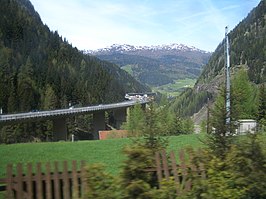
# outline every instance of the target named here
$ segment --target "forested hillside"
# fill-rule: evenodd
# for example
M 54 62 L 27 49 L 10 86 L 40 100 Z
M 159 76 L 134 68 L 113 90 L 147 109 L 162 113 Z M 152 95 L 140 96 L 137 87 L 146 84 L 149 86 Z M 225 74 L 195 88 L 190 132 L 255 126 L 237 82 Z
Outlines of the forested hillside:
M 59 36 L 58 31 L 52 32 L 49 30 L 48 26 L 43 24 L 38 14 L 28 0 L 2 0 L 0 8 L 0 105 L 4 113 L 9 113 L 27 111 L 35 109 L 43 110 L 67 107 L 69 102 L 85 105 L 112 102 L 122 100 L 126 92 L 141 92 L 149 89 L 138 82 L 125 72 L 115 65 L 101 60 L 95 57 L 86 55 L 77 49 L 72 47 L 66 39 Z
M 262 0 L 257 7 L 252 10 L 245 19 L 244 19 L 229 33 L 231 69 L 232 77 L 240 68 L 244 68 L 247 70 L 250 81 L 256 84 L 260 84 L 266 81 L 266 25 L 265 27 L 266 19 L 266 1 Z M 224 68 L 225 64 L 224 49 L 224 41 L 222 41 L 210 58 L 209 62 L 203 69 L 203 71 L 193 89 L 188 89 L 181 94 L 172 105 L 172 109 L 176 111 L 181 115 L 190 116 L 199 111 L 207 102 L 208 98 L 211 100 L 216 96 L 219 86 L 224 83 Z
M 125 93 L 130 92 L 141 92 L 151 90 L 134 79 L 126 72 L 115 65 L 91 56 L 85 54 L 72 46 L 66 39 L 61 37 L 57 31 L 53 32 L 49 30 L 48 26 L 43 24 L 40 17 L 32 5 L 29 0 L 2 0 L 0 8 L 0 107 L 3 114 L 42 110 L 51 110 L 61 108 L 67 108 L 69 104 L 83 106 L 104 103 L 115 102 L 124 100 Z M 32 123 L 25 123 L 17 125 L 4 126 L 0 128 L 0 142 L 10 143 L 19 142 L 26 142 L 36 140 L 52 140 L 52 123 L 48 121 L 46 122 Z M 73 132 L 74 126 L 82 129 L 88 133 L 90 129 L 90 117 L 83 116 L 74 120 L 70 119 L 68 122 L 68 128 Z
M 159 86 L 167 84 L 172 83 L 176 80 L 187 78 L 196 79 L 200 75 L 203 65 L 206 64 L 211 54 L 211 53 L 200 50 L 194 47 L 190 47 L 180 44 L 176 44 L 153 46 L 143 46 L 121 45 L 115 44 L 109 47 L 90 52 L 95 55 L 101 59 L 114 63 L 122 67 L 130 68 L 131 75 L 137 79 L 141 82 L 147 84 L 151 86 Z

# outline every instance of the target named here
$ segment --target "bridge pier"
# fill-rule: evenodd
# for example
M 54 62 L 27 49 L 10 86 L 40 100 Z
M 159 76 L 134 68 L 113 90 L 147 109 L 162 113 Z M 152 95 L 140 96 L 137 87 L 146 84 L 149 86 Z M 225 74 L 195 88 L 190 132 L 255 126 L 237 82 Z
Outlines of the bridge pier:
M 54 141 L 58 141 L 62 140 L 66 141 L 67 139 L 67 131 L 66 118 L 58 118 L 53 120 L 53 137 Z
M 99 138 L 99 131 L 101 130 L 105 130 L 105 111 L 100 111 L 93 113 L 93 138 L 94 140 L 98 140 Z
M 113 111 L 113 114 L 115 122 L 115 127 L 116 129 L 120 129 L 121 125 L 125 122 L 126 122 L 127 116 L 127 108 L 119 108 L 121 109 L 117 109 Z

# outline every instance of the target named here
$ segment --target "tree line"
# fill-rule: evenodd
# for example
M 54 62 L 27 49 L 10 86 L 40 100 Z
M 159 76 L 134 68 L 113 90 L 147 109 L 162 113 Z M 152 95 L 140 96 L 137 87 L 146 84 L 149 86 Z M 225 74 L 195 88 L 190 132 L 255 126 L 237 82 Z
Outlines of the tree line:
M 265 0 L 262 0 L 257 7 L 252 10 L 245 19 L 244 19 L 229 33 L 230 49 L 230 59 L 232 71 L 239 68 L 247 68 L 249 80 L 259 85 L 265 83 L 266 79 L 265 61 L 266 53 L 266 38 L 265 13 L 266 5 Z M 224 48 L 225 40 L 223 40 L 217 47 L 210 58 L 208 63 L 203 68 L 202 72 L 197 81 L 193 89 L 184 91 L 181 96 L 177 98 L 173 104 L 173 109 L 176 111 L 182 110 L 180 114 L 190 116 L 199 111 L 203 106 L 207 104 L 208 98 L 216 97 L 216 83 L 218 82 L 222 84 L 221 78 L 224 74 L 225 59 L 224 52 Z M 208 87 L 205 90 L 204 87 Z
M 164 198 L 162 199 L 175 198 L 181 198 L 185 199 L 196 198 L 200 199 L 217 198 L 225 199 L 230 198 L 238 199 L 261 198 L 266 198 L 266 153 L 265 148 L 266 144 L 265 135 L 266 120 L 265 107 L 266 103 L 265 88 L 263 84 L 259 89 L 255 89 L 258 94 L 259 107 L 253 101 L 255 97 L 252 92 L 256 86 L 252 83 L 248 81 L 248 75 L 246 70 L 241 70 L 233 77 L 232 86 L 232 100 L 231 117 L 232 121 L 245 118 L 257 118 L 262 128 L 256 133 L 252 134 L 246 131 L 246 135 L 239 136 L 235 136 L 235 123 L 231 123 L 232 126 L 228 129 L 226 125 L 225 90 L 222 87 L 218 96 L 211 110 L 211 126 L 215 127 L 215 131 L 210 132 L 202 141 L 205 145 L 199 152 L 198 149 L 187 149 L 188 153 L 191 157 L 190 164 L 195 166 L 204 165 L 204 169 L 206 173 L 206 178 L 202 178 L 198 173 L 193 173 L 193 168 L 188 168 L 187 180 L 193 185 L 190 191 L 180 191 L 177 196 L 176 187 L 179 186 L 180 190 L 184 189 L 184 185 L 176 182 L 173 178 L 163 180 L 159 189 L 158 181 L 152 172 L 145 172 L 146 168 L 154 167 L 155 163 L 155 152 L 167 148 L 167 136 L 171 129 L 170 119 L 165 117 L 162 106 L 155 106 L 153 103 L 144 113 L 139 104 L 131 110 L 128 121 L 124 126 L 128 131 L 129 135 L 133 136 L 133 140 L 132 144 L 123 150 L 126 156 L 121 173 L 115 176 L 108 174 L 102 166 L 96 165 L 91 165 L 87 168 L 90 174 L 87 177 L 90 189 L 86 198 L 102 197 L 128 199 L 132 198 L 145 199 Z M 256 107 L 260 110 L 254 115 Z M 173 129 L 180 129 L 177 126 Z
M 96 104 L 122 101 L 126 92 L 140 92 L 149 91 L 149 88 L 141 84 L 124 71 L 117 66 L 92 56 L 87 55 L 71 45 L 66 39 L 61 37 L 57 31 L 50 31 L 47 25 L 42 24 L 41 19 L 29 0 L 5 0 L 1 2 L 0 13 L 0 108 L 4 114 L 11 113 L 27 112 L 37 110 L 48 110 L 64 108 L 68 108 L 69 104 L 79 104 L 85 106 Z M 14 126 L 4 130 L 14 132 L 14 128 L 27 134 L 33 134 L 40 138 L 46 137 L 37 133 L 31 133 L 32 124 L 23 124 Z M 50 129 L 48 124 L 39 123 L 38 126 L 44 126 L 35 131 L 40 131 L 44 128 Z

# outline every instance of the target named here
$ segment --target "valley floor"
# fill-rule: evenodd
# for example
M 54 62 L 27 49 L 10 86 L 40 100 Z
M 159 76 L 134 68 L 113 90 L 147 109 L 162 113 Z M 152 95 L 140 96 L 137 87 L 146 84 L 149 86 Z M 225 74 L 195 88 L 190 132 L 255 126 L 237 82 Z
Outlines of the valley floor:
M 191 79 L 187 78 L 185 79 L 175 80 L 175 82 L 173 83 L 160 86 L 156 87 L 152 87 L 153 92 L 159 92 L 167 96 L 168 97 L 175 97 L 179 95 L 185 88 L 189 87 L 193 87 L 196 81 L 196 79 Z

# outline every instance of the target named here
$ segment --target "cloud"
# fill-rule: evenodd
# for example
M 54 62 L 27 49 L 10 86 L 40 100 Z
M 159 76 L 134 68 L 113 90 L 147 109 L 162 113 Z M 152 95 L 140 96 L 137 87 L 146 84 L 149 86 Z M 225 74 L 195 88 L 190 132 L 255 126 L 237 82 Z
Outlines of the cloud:
M 213 50 L 221 40 L 224 34 L 224 28 L 227 24 L 231 28 L 236 25 L 259 0 L 225 0 L 221 1 L 213 0 L 166 0 L 162 1 L 158 0 L 102 0 L 98 1 L 92 0 L 31 0 L 42 19 L 52 30 L 56 30 L 71 43 L 81 49 L 93 49 L 102 48 L 115 43 L 124 43 L 136 45 L 151 45 L 171 43 L 183 43 L 189 45 L 193 45 L 199 48 L 207 50 Z

